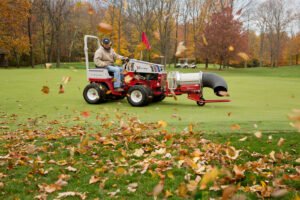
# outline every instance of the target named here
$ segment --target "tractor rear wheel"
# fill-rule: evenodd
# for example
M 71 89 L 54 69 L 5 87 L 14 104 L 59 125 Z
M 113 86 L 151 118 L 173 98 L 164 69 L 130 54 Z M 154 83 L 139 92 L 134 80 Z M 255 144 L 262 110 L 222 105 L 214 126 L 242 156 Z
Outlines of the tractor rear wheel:
M 149 89 L 142 85 L 136 85 L 132 87 L 128 90 L 127 96 L 127 100 L 132 106 L 139 107 L 147 105 L 149 102 L 149 96 L 148 98 L 149 91 L 148 91 Z
M 160 94 L 162 95 L 154 96 L 152 101 L 155 102 L 159 102 L 164 100 L 166 96 L 164 94 Z
M 102 84 L 90 83 L 90 84 L 86 86 L 83 92 L 83 96 L 86 102 L 90 104 L 97 104 L 102 103 L 106 101 L 106 95 L 107 87 Z

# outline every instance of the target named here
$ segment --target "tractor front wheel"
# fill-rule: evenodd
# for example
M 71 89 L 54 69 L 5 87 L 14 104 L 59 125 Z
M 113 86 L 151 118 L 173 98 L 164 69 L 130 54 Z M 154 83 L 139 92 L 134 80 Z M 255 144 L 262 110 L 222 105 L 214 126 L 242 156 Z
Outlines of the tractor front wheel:
M 139 107 L 147 105 L 149 102 L 148 94 L 149 92 L 146 87 L 145 87 L 142 85 L 136 85 L 132 87 L 128 90 L 127 96 L 127 100 L 132 106 Z
M 92 84 L 87 85 L 84 90 L 83 92 L 83 96 L 86 102 L 90 104 L 98 104 L 106 101 L 105 96 L 106 98 L 106 87 L 101 84 L 99 85 L 95 83 L 90 83 Z

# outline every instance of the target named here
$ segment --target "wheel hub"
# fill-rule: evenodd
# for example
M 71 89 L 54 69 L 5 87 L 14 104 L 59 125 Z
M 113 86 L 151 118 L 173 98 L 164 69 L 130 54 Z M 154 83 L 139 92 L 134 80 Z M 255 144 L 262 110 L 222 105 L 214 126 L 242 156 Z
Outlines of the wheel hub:
M 96 100 L 100 98 L 96 89 L 94 88 L 90 88 L 87 93 L 88 100 L 89 99 L 93 101 Z
M 142 99 L 143 95 L 142 94 L 139 90 L 136 90 L 132 91 L 130 96 L 132 101 L 136 103 L 139 103 Z

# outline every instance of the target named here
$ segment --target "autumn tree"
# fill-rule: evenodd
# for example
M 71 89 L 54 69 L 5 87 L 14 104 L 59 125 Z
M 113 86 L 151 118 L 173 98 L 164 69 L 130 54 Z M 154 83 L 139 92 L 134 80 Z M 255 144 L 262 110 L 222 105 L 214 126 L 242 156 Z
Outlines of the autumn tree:
M 282 42 L 283 36 L 289 24 L 295 19 L 296 15 L 292 10 L 288 9 L 286 5 L 286 1 L 278 0 L 268 0 L 259 5 L 257 12 L 257 23 L 261 30 L 262 43 L 261 44 L 261 50 L 259 51 L 263 51 L 265 36 L 268 40 L 269 46 L 268 48 L 269 50 L 269 60 L 271 67 L 277 67 L 279 61 L 282 49 Z M 261 53 L 262 58 L 262 52 Z
M 245 34 L 242 29 L 242 23 L 235 19 L 232 13 L 232 9 L 228 7 L 222 11 L 214 13 L 211 18 L 204 31 L 204 38 L 205 42 L 203 42 L 202 49 L 205 55 L 208 56 L 207 59 L 212 59 L 219 62 L 220 66 L 220 69 L 228 64 L 231 58 L 233 58 L 236 53 L 244 50 L 247 44 L 247 40 L 246 39 Z
M 1 0 L 0 3 L 0 47 L 4 49 L 8 52 L 8 57 L 13 57 L 18 67 L 21 61 L 21 57 L 24 53 L 28 55 L 29 51 L 29 44 L 27 28 L 27 19 L 30 7 L 29 1 L 19 0 L 12 1 L 8 0 Z

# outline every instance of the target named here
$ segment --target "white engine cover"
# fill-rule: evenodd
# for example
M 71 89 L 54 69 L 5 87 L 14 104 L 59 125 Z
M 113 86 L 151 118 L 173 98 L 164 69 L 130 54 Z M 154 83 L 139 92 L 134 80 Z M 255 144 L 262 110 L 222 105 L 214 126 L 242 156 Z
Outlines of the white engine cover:
M 112 78 L 109 74 L 107 69 L 103 68 L 97 68 L 95 69 L 88 69 L 87 74 L 88 79 L 103 79 Z

